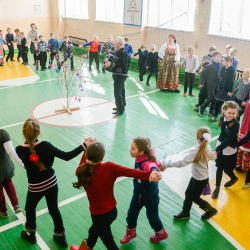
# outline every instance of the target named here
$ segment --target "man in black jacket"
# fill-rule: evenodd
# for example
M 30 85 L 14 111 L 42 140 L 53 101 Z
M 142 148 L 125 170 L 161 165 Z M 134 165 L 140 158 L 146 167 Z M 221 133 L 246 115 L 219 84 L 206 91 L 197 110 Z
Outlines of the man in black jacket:
M 200 76 L 204 79 L 200 79 L 200 82 L 206 82 L 207 88 L 207 92 L 208 96 L 204 103 L 196 110 L 199 111 L 199 115 L 202 116 L 204 115 L 204 111 L 209 104 L 211 104 L 210 108 L 209 115 L 213 116 L 214 105 L 215 103 L 214 99 L 215 93 L 218 83 L 222 67 L 221 60 L 221 56 L 222 56 L 220 52 L 214 52 L 213 56 L 213 60 L 211 64 L 207 65 L 203 71 L 203 74 Z
M 119 36 L 118 36 L 115 41 L 115 48 L 117 49 L 114 55 L 118 58 L 117 61 L 112 63 L 109 61 L 106 62 L 105 65 L 106 68 L 112 67 L 112 77 L 114 81 L 114 94 L 116 107 L 112 110 L 114 110 L 113 114 L 116 115 L 120 115 L 124 112 L 126 104 L 125 95 L 125 86 L 124 88 L 126 77 L 127 79 L 127 66 L 126 68 L 128 58 L 126 50 L 124 49 L 125 41 L 123 37 Z

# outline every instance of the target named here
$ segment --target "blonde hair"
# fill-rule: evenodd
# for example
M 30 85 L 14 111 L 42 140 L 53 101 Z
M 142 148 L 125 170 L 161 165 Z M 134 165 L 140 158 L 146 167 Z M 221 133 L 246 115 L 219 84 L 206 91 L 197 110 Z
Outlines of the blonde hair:
M 233 47 L 228 51 L 235 53 L 236 55 L 237 53 L 237 49 Z
M 239 106 L 236 102 L 232 101 L 227 101 L 222 107 L 222 114 L 218 123 L 218 127 L 220 127 L 222 125 L 224 117 L 224 111 L 225 111 L 230 108 L 233 109 L 237 109 L 237 111 L 239 110 Z M 235 118 L 229 123 L 228 128 L 231 128 L 235 123 L 235 119 L 237 118 Z
M 146 46 L 147 45 L 143 44 L 142 43 L 141 48 L 145 48 L 146 50 Z
M 157 47 L 156 49 L 156 44 L 155 46 L 154 44 L 150 46 L 150 49 L 154 49 L 156 52 Z
M 247 68 L 242 71 L 245 72 L 249 75 L 250 78 L 250 68 Z
M 192 51 L 190 50 L 194 51 L 194 47 L 193 46 L 189 46 L 188 48 L 188 52 Z
M 68 35 L 64 35 L 64 38 L 69 38 L 69 36 Z

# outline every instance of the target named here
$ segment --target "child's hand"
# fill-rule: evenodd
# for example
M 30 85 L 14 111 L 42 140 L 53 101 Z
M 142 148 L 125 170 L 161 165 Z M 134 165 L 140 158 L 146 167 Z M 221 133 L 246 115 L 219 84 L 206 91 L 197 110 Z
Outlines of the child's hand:
M 80 48 L 84 47 L 82 46 L 84 45 L 79 45 Z
M 26 42 L 25 47 L 28 47 L 28 44 Z
M 243 101 L 241 104 L 241 106 L 246 106 L 246 102 Z
M 159 167 L 161 172 L 163 172 L 168 168 L 166 167 L 168 166 L 162 165 Z
M 228 92 L 227 95 L 231 97 L 232 97 L 232 92 Z
M 9 46 L 12 44 L 8 43 Z
M 179 62 L 175 62 L 174 65 L 177 66 L 178 66 Z
M 157 182 L 161 180 L 162 178 L 162 176 L 160 172 L 158 171 L 152 171 L 150 175 L 149 180 L 151 182 Z
M 201 84 L 200 83 L 199 87 L 202 88 L 205 86 Z
M 84 143 L 88 146 L 92 143 L 97 141 L 96 138 L 90 137 L 84 139 Z
M 213 155 L 216 155 L 217 157 L 218 153 L 217 151 L 212 152 L 215 154 Z

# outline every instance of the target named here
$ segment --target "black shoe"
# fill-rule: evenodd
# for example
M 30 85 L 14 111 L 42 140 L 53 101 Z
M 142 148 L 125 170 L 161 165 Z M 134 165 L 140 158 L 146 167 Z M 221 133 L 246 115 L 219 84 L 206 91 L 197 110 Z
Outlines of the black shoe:
M 178 214 L 173 216 L 175 220 L 182 220 L 189 219 L 190 218 L 190 214 L 185 214 L 182 212 L 181 212 Z
M 203 207 L 203 210 L 206 211 L 201 217 L 203 219 L 207 220 L 219 212 L 214 208 L 208 203 L 207 203 L 204 209 Z
M 199 114 L 200 116 L 204 116 L 204 112 L 200 106 L 199 108 Z
M 117 107 L 114 107 L 113 110 L 117 110 Z
M 214 117 L 214 112 L 210 111 L 209 110 L 208 115 L 211 115 L 209 116 Z
M 41 71 L 45 71 L 45 69 L 41 69 Z
M 230 187 L 235 184 L 238 180 L 238 177 L 236 177 L 233 181 L 232 179 L 224 184 L 224 187 Z
M 10 59 L 10 61 L 16 61 L 14 59 Z
M 237 166 L 239 167 L 235 167 L 235 170 L 238 172 L 245 172 L 242 170 L 242 166 Z
M 44 69 L 47 69 L 46 65 Z
M 36 244 L 37 242 L 36 235 L 35 237 L 35 232 L 28 232 L 24 230 L 22 231 L 21 232 L 21 237 L 25 240 L 31 243 L 32 244 Z
M 197 107 L 201 106 L 199 104 L 195 104 L 196 108 Z
M 24 65 L 28 65 L 28 62 L 25 62 Z
M 92 72 L 92 68 L 89 68 L 89 71 Z
M 220 191 L 220 187 L 216 187 L 212 194 L 212 198 L 215 199 L 218 197 Z
M 68 245 L 65 235 L 59 236 L 54 234 L 53 237 L 56 242 L 59 243 L 62 248 L 67 248 L 68 246 Z
M 33 66 L 37 65 L 35 64 L 37 63 L 33 63 Z
M 146 86 L 150 86 L 151 85 L 147 82 L 146 81 Z
M 180 90 L 178 89 L 175 90 L 176 93 L 180 93 Z
M 116 110 L 116 111 L 111 114 L 113 114 L 117 116 L 124 114 L 123 113 L 123 111 L 120 111 Z
M 101 72 L 106 73 L 106 70 L 104 69 L 101 70 L 103 71 Z
M 97 71 L 99 74 L 101 72 L 98 68 Z
M 8 62 L 8 59 L 6 59 L 6 62 Z

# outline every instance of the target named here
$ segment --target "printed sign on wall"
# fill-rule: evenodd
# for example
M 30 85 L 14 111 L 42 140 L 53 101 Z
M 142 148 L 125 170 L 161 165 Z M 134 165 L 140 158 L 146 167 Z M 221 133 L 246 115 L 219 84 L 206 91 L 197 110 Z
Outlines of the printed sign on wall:
M 127 25 L 136 26 L 141 26 L 142 24 L 142 8 L 143 0 L 124 0 L 124 18 L 123 23 Z

